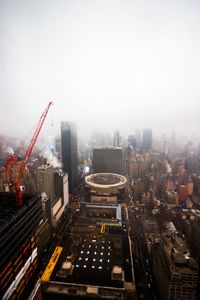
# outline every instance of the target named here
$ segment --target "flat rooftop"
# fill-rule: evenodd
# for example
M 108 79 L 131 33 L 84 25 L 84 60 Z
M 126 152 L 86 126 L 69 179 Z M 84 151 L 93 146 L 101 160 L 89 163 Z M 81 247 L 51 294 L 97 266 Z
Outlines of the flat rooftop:
M 97 239 L 84 237 L 79 239 L 81 240 L 75 245 L 72 239 L 67 240 L 63 248 L 63 251 L 55 268 L 50 280 L 55 281 L 89 285 L 93 285 L 114 287 L 123 288 L 123 280 L 112 280 L 111 276 L 111 272 L 114 265 L 123 265 L 123 253 L 122 249 L 115 249 L 112 239 L 98 237 Z M 62 271 L 62 267 L 63 263 L 68 261 L 72 263 L 73 267 L 72 273 L 67 274 Z M 74 247 L 70 249 L 69 244 L 70 243 Z M 67 258 L 68 256 L 72 257 L 68 260 Z
M 22 208 L 17 208 L 16 205 L 16 201 L 15 194 L 13 193 L 0 193 L 0 233 L 4 230 L 19 217 L 30 203 L 32 202 L 34 197 L 26 194 L 23 195 L 24 199 L 24 206 L 20 207 Z
M 86 288 L 91 287 L 96 291 L 99 289 L 106 289 L 110 290 L 113 298 L 116 291 L 120 291 L 119 299 L 125 299 L 122 296 L 126 288 L 126 282 L 132 283 L 133 287 L 132 261 L 130 253 L 130 244 L 127 230 L 114 223 L 112 225 L 104 223 L 104 216 L 99 215 L 100 223 L 96 218 L 93 212 L 95 210 L 103 210 L 107 212 L 111 211 L 111 215 L 115 211 L 115 217 L 117 211 L 121 209 L 120 206 L 103 206 L 99 205 L 85 204 L 81 209 L 79 218 L 72 227 L 63 245 L 60 245 L 62 249 L 54 268 L 47 281 L 42 284 L 47 287 L 46 290 L 47 293 L 53 290 L 57 283 L 57 294 L 62 285 L 66 292 L 66 295 L 70 293 L 69 289 L 73 288 L 77 296 L 85 296 L 81 292 L 81 286 Z M 117 213 L 121 219 L 121 211 Z M 101 298 L 97 291 L 97 297 Z
M 100 219 L 103 223 L 104 221 L 104 220 L 108 219 L 109 222 L 113 220 L 115 220 L 121 222 L 122 217 L 121 212 L 121 206 L 119 205 L 94 205 L 86 204 L 83 210 L 81 215 L 90 218 L 94 218 L 99 221 Z

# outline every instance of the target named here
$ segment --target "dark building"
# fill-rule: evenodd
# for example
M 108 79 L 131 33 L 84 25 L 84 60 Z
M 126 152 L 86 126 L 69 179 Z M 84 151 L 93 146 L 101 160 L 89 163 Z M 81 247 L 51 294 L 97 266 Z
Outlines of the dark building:
M 150 150 L 152 147 L 152 130 L 150 129 L 144 129 L 143 132 L 143 149 L 146 150 Z
M 120 205 L 103 206 L 101 205 L 85 204 L 81 203 L 79 215 L 73 225 L 64 243 L 57 245 L 53 254 L 41 278 L 42 299 L 46 300 L 53 299 L 100 299 L 121 300 L 136 299 L 135 283 L 133 269 L 133 265 L 131 253 L 131 245 L 127 230 L 125 231 L 122 226 L 124 215 Z
M 49 237 L 43 225 L 49 227 L 45 223 L 44 213 L 42 207 L 41 195 L 39 193 L 33 197 L 24 194 L 24 200 L 25 204 L 19 209 L 16 208 L 15 203 L 15 195 L 8 193 L 0 193 L 0 299 L 28 299 L 28 295 L 33 288 L 34 280 L 35 282 L 38 263 L 38 256 L 42 251 Z M 42 243 L 40 241 L 37 233 L 40 228 L 43 228 Z
M 69 192 L 72 193 L 77 183 L 77 136 L 76 127 L 74 123 L 68 122 L 61 122 L 61 144 L 62 156 L 63 172 L 68 173 L 69 181 Z
M 123 149 L 120 147 L 115 147 L 109 146 L 111 147 L 104 147 L 94 148 L 93 151 L 93 172 L 96 173 L 112 173 L 123 174 L 123 165 L 124 161 L 123 157 Z
M 166 230 L 162 233 L 160 241 L 158 238 L 156 238 L 153 245 L 153 270 L 154 274 L 157 284 L 160 297 L 159 299 L 167 300 L 172 299 L 198 299 L 197 295 L 198 277 L 198 263 L 194 258 L 190 256 L 190 252 L 187 245 L 183 235 L 178 232 L 172 223 L 167 223 Z

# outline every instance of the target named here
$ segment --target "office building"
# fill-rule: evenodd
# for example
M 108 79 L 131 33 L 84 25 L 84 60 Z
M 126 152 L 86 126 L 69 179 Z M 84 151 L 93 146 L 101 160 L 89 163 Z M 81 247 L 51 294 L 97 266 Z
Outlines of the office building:
M 68 175 L 60 171 L 62 170 L 54 170 L 55 190 L 55 199 L 54 204 L 51 208 L 51 225 L 55 228 L 57 228 L 61 219 L 62 215 L 63 216 L 65 209 L 68 204 L 69 200 L 68 181 Z
M 136 148 L 137 144 L 137 143 L 136 139 L 134 135 L 129 135 L 128 137 L 128 141 L 129 145 L 133 147 L 134 148 Z
M 104 147 L 94 148 L 93 151 L 93 172 L 96 173 L 112 173 L 123 174 L 124 168 L 123 169 L 124 160 L 123 149 L 120 147 L 114 147 L 110 146 L 112 147 Z
M 41 193 L 44 192 L 45 192 L 48 197 L 48 199 L 49 197 L 52 204 L 53 204 L 55 196 L 54 181 L 54 174 L 53 165 L 49 164 L 46 164 L 39 167 L 38 168 L 36 177 L 37 185 L 37 191 Z
M 200 238 L 199 240 L 200 232 L 200 212 L 198 209 L 192 208 L 192 203 L 189 204 L 191 205 L 186 205 L 190 208 L 181 209 L 181 210 L 177 216 L 178 220 L 181 230 L 186 237 L 188 242 L 189 242 L 192 247 L 193 252 L 196 257 L 198 257 L 200 252 Z
M 150 129 L 144 129 L 143 132 L 143 149 L 147 151 L 150 150 L 151 150 L 152 146 L 152 130 Z
M 33 197 L 24 194 L 24 202 L 27 204 L 16 210 L 15 203 L 15 194 L 7 193 L 0 193 L 0 270 L 0 299 L 28 299 L 28 296 L 33 287 L 36 276 L 36 272 L 38 264 L 38 254 L 42 252 L 45 243 L 49 237 L 43 234 L 43 244 L 42 246 L 38 239 L 37 232 L 43 225 L 45 221 L 41 198 L 39 194 Z
M 74 123 L 68 122 L 61 122 L 61 146 L 62 156 L 63 172 L 68 173 L 69 183 L 69 192 L 72 193 L 77 184 L 77 136 L 76 127 Z
M 154 245 L 153 254 L 153 270 L 157 284 L 160 297 L 160 299 L 166 300 L 173 299 L 178 299 L 193 300 L 197 299 L 198 273 L 198 264 L 196 260 L 190 256 L 190 252 L 184 239 L 183 235 L 177 232 L 176 228 L 174 227 L 173 223 L 168 223 L 165 231 L 161 234 L 160 240 L 156 240 Z
M 147 163 L 146 165 L 145 157 L 140 154 L 136 153 L 136 151 L 132 151 L 130 157 L 129 162 L 130 176 L 131 178 L 135 178 L 143 176 L 147 168 Z
M 55 150 L 58 154 L 59 156 L 61 152 L 61 140 L 60 136 L 56 136 L 55 141 Z
M 55 191 L 55 196 L 58 198 L 62 198 L 62 204 L 67 205 L 69 201 L 68 188 L 68 174 L 67 174 L 63 172 L 59 169 L 55 169 L 54 172 Z
M 38 168 L 37 175 L 37 186 L 38 192 L 45 193 L 44 197 L 45 209 L 49 222 L 49 223 L 53 228 L 57 228 L 64 212 L 65 208 L 69 201 L 68 186 L 68 174 L 63 173 L 61 169 L 53 169 L 52 165 L 46 164 L 48 165 L 43 165 Z
M 120 136 L 119 131 L 115 131 L 114 136 L 114 147 L 119 147 L 120 145 L 120 140 L 121 140 Z
M 141 130 L 137 129 L 135 132 L 136 143 L 136 147 L 139 149 L 142 145 Z

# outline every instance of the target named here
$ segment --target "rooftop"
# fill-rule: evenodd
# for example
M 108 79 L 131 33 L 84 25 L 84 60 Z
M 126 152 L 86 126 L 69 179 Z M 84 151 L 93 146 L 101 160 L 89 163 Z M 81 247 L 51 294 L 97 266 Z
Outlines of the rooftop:
M 86 176 L 85 180 L 88 185 L 92 187 L 99 187 L 107 189 L 107 188 L 114 187 L 123 187 L 126 182 L 126 178 L 123 176 L 118 174 L 112 173 L 96 173 L 88 176 Z
M 54 269 L 49 278 L 44 286 L 48 286 L 50 291 L 56 283 L 57 293 L 59 293 L 59 285 L 65 288 L 66 295 L 70 295 L 72 287 L 75 294 L 83 297 L 91 293 L 96 295 L 95 297 L 99 298 L 103 297 L 102 293 L 107 292 L 111 295 L 109 299 L 123 299 L 125 290 L 126 282 L 132 282 L 133 287 L 133 276 L 131 266 L 130 245 L 127 231 L 117 224 L 115 222 L 111 225 L 105 222 L 104 215 L 95 216 L 97 210 L 103 210 L 107 213 L 115 211 L 116 217 L 116 211 L 120 209 L 120 206 L 105 206 L 88 204 L 84 204 L 80 209 L 80 215 L 78 219 L 72 227 L 71 230 L 62 246 L 62 250 Z M 91 290 L 87 291 L 89 286 Z M 115 293 L 119 293 L 117 297 Z
M 178 232 L 177 232 L 175 227 L 174 226 L 172 222 L 168 223 L 167 230 L 162 235 L 164 239 L 164 245 L 165 253 L 172 268 L 184 268 L 189 270 L 190 269 L 198 269 L 198 265 L 194 258 L 190 257 L 190 252 L 185 240 L 182 235 Z

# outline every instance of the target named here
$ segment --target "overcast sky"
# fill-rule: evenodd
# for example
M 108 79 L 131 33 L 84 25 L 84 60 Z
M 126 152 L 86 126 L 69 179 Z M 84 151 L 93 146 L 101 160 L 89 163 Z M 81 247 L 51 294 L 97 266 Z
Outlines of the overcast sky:
M 54 101 L 53 114 L 54 130 L 59 131 L 61 120 L 77 122 L 79 135 L 90 133 L 94 129 L 111 132 L 117 129 L 123 134 L 131 134 L 137 128 L 149 127 L 155 130 L 166 131 L 170 130 L 199 132 L 200 114 L 200 0 L 195 0 L 164 0 L 129 0 L 117 1 L 101 0 L 97 1 L 55 0 L 0 0 L 0 133 L 12 135 L 26 135 L 39 118 L 42 112 L 50 100 Z M 52 117 L 50 112 L 44 130 L 48 127 Z

